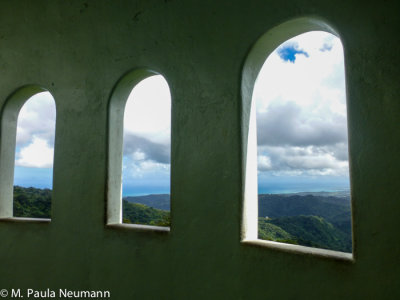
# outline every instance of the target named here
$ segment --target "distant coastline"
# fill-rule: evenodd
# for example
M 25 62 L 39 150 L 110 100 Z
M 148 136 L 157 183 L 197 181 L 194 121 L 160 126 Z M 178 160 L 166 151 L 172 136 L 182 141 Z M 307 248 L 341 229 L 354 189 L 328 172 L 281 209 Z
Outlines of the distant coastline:
M 305 190 L 306 189 L 300 190 L 295 189 L 291 190 L 270 189 L 257 193 L 260 195 L 264 194 L 287 195 L 287 196 L 294 195 L 307 195 L 309 194 L 322 196 L 326 195 L 327 196 L 338 196 L 343 195 L 350 196 L 350 188 L 333 189 L 321 189 L 315 188 L 317 189 Z M 170 194 L 169 191 L 160 192 L 154 191 L 145 191 L 141 192 L 136 192 L 128 194 L 123 194 L 123 198 L 130 197 L 138 197 L 154 195 Z

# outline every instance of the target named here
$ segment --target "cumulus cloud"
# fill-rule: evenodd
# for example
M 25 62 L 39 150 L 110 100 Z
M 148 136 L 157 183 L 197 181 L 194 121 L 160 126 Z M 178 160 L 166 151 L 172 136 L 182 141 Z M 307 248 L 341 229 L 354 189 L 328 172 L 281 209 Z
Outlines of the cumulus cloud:
M 347 141 L 343 141 L 345 142 L 335 144 L 335 145 L 330 146 L 322 147 L 323 151 L 330 153 L 334 156 L 336 160 L 341 161 L 348 161 L 348 145 Z
M 127 156 L 131 155 L 133 159 L 138 160 L 149 160 L 160 163 L 166 164 L 170 163 L 170 143 L 155 143 L 150 140 L 131 133 L 126 133 L 124 136 L 124 155 Z
M 324 147 L 310 146 L 304 147 L 263 146 L 265 147 L 259 147 L 259 162 L 261 158 L 270 162 L 270 165 L 266 169 L 264 165 L 259 166 L 259 171 L 269 171 L 276 175 L 323 175 L 346 176 L 348 175 L 348 164 L 347 160 L 341 160 L 336 157 L 334 152 L 328 150 Z
M 171 98 L 168 84 L 162 76 L 152 76 L 142 81 L 134 87 L 127 101 L 124 117 L 124 142 L 123 185 L 135 185 L 141 183 L 147 183 L 157 184 L 160 182 L 169 182 L 170 158 L 171 114 Z
M 50 93 L 44 92 L 35 95 L 28 99 L 21 109 L 18 116 L 17 131 L 17 147 L 21 147 L 32 142 L 34 136 L 45 140 L 49 145 L 53 146 L 54 142 L 55 128 L 56 112 L 54 100 Z
M 148 152 L 144 152 L 140 149 L 146 148 L 141 146 L 144 144 L 139 144 L 131 149 L 135 152 L 124 152 L 123 165 L 123 179 L 125 184 L 134 180 L 137 184 L 137 180 L 150 180 L 152 181 L 161 179 L 162 180 L 169 178 L 170 162 L 165 155 L 162 160 L 154 160 L 157 159 Z M 154 145 L 153 143 L 152 147 L 154 146 L 156 151 L 163 152 L 157 149 L 159 145 Z M 160 147 L 165 150 L 168 151 L 165 147 Z M 150 143 L 147 140 L 146 143 Z M 163 156 L 164 154 L 160 155 Z
M 319 175 L 348 176 L 347 124 L 343 50 L 339 39 L 332 35 L 321 32 L 311 32 L 294 38 L 286 42 L 268 57 L 257 79 L 253 94 L 253 101 L 256 101 L 257 118 L 258 168 L 259 172 L 271 174 L 278 176 L 314 176 Z M 288 65 L 287 61 L 293 62 Z
M 332 114 L 326 118 L 322 118 L 322 116 L 313 116 L 293 102 L 289 102 L 282 105 L 272 105 L 268 111 L 257 114 L 257 136 L 259 145 L 285 145 L 298 146 L 321 145 L 332 145 L 347 141 L 346 118 L 337 114 Z
M 22 107 L 18 116 L 16 143 L 16 159 L 15 164 L 18 166 L 34 168 L 50 168 L 53 164 L 54 142 L 56 112 L 54 100 L 50 93 L 44 92 L 35 95 L 28 99 Z
M 272 165 L 271 158 L 269 156 L 263 155 L 258 155 L 258 170 L 263 171 L 271 170 L 272 169 Z
M 17 154 L 16 165 L 24 167 L 45 168 L 51 168 L 53 165 L 53 155 L 54 153 L 53 148 L 48 145 L 47 141 L 39 137 L 34 136 L 32 142 L 27 146 L 21 149 Z
M 127 101 L 124 116 L 124 132 L 139 136 L 156 143 L 168 144 L 170 139 L 171 117 L 171 98 L 168 85 L 164 77 L 157 75 L 145 79 L 134 87 Z

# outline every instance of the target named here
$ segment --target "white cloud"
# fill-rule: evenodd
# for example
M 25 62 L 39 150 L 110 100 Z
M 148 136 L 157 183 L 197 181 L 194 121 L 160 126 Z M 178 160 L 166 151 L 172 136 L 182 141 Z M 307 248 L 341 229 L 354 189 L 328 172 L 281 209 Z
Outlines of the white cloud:
M 259 155 L 258 158 L 258 169 L 263 171 L 268 170 L 270 170 L 272 167 L 271 161 L 270 157 L 263 155 Z
M 51 168 L 53 165 L 53 156 L 54 152 L 53 148 L 48 145 L 47 141 L 38 137 L 34 136 L 32 142 L 27 146 L 22 148 L 17 154 L 16 165 L 18 166 L 40 168 Z
M 169 88 L 165 79 L 162 76 L 158 75 L 147 78 L 136 85 L 133 89 L 127 101 L 124 116 L 124 158 L 123 177 L 124 184 L 133 180 L 145 180 L 164 179 L 169 178 L 170 162 L 171 108 L 171 98 Z
M 170 139 L 171 117 L 171 98 L 169 88 L 165 79 L 161 75 L 157 75 L 145 79 L 138 83 L 133 89 L 127 101 L 124 116 L 124 131 L 129 134 L 133 134 L 140 137 L 143 137 L 155 143 L 169 144 Z
M 131 156 L 137 159 L 141 159 L 145 158 L 151 160 L 161 163 L 170 163 L 170 140 L 166 143 L 156 143 L 151 141 L 149 137 L 141 137 L 137 135 L 130 133 L 125 132 L 124 137 L 124 143 L 123 147 L 124 151 L 124 156 Z
M 287 62 L 282 61 L 278 54 L 275 52 L 270 55 L 260 72 L 254 90 L 253 97 L 256 101 L 257 111 L 262 112 L 267 110 L 268 106 L 275 103 L 280 104 L 287 102 L 293 101 L 300 106 L 309 109 L 311 106 L 314 110 L 319 107 L 324 107 L 332 102 L 332 98 L 327 95 L 335 94 L 335 100 L 345 106 L 344 82 L 343 53 L 340 42 L 335 42 L 332 51 L 322 52 L 303 44 L 302 37 L 306 37 L 310 35 L 315 38 L 316 42 L 322 43 L 323 39 L 320 34 L 312 33 L 308 34 L 302 35 L 295 39 L 302 49 L 309 53 L 309 58 L 302 55 L 297 56 L 295 63 Z
M 148 179 L 165 178 L 169 178 L 170 164 L 166 164 L 153 161 L 145 158 L 141 154 L 139 158 L 134 154 L 133 157 L 125 158 L 123 170 L 123 181 L 125 182 L 129 181 L 133 179 Z
M 303 175 L 307 176 L 312 175 L 318 175 L 348 176 L 348 161 L 335 156 L 338 155 L 331 150 L 337 147 L 313 146 L 304 147 L 290 146 L 263 146 L 258 148 L 259 153 L 258 157 L 259 161 L 259 171 L 262 172 L 267 171 L 278 176 L 290 176 L 294 175 L 298 176 Z M 265 161 L 269 162 L 269 166 L 262 163 Z M 260 157 L 261 159 L 261 166 L 260 163 Z
M 22 107 L 18 116 L 17 131 L 17 147 L 19 147 L 32 142 L 34 136 L 36 136 L 46 140 L 52 146 L 54 142 L 55 126 L 56 112 L 54 100 L 49 92 L 44 92 L 35 95 L 28 99 Z
M 271 104 L 267 111 L 257 114 L 257 133 L 258 145 L 290 145 L 297 146 L 320 145 L 332 145 L 338 143 L 347 142 L 346 118 L 342 115 L 330 112 L 324 114 L 311 111 L 298 105 L 294 102 L 288 102 L 284 104 Z
M 132 155 L 132 158 L 135 160 L 139 161 L 144 160 L 146 156 L 145 153 L 139 150 L 135 151 Z
M 53 164 L 55 125 L 56 112 L 54 99 L 49 92 L 43 92 L 33 96 L 25 102 L 18 115 L 16 145 L 16 165 L 18 166 L 40 168 L 50 168 Z
M 298 44 L 299 49 L 306 51 L 310 56 L 296 55 L 295 63 L 284 61 L 280 58 L 276 51 L 270 55 L 259 74 L 254 88 L 253 99 L 256 103 L 257 114 L 258 156 L 258 162 L 259 172 L 268 172 L 275 175 L 301 176 L 306 175 L 325 175 L 348 176 L 347 145 L 347 124 L 343 50 L 340 40 L 331 34 L 320 32 L 311 32 L 295 37 L 287 42 Z

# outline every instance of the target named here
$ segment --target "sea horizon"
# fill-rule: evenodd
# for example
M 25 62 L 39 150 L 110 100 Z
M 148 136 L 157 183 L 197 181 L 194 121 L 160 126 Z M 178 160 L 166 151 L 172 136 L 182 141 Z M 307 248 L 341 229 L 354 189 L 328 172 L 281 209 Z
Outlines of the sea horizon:
M 321 193 L 350 192 L 350 187 L 344 186 L 289 186 L 273 185 L 275 186 L 261 187 L 258 190 L 258 194 L 285 194 L 308 193 Z M 123 189 L 122 197 L 131 197 L 153 195 L 166 194 L 170 195 L 170 189 L 163 187 L 128 187 Z M 20 184 L 14 184 L 14 186 L 18 186 L 26 188 L 32 187 L 40 189 L 48 189 L 52 190 L 52 187 L 50 186 L 38 184 Z
M 291 187 L 284 188 L 279 186 L 277 187 L 261 188 L 258 190 L 258 194 L 285 194 L 308 193 L 329 193 L 346 192 L 350 193 L 350 187 L 318 187 L 311 188 Z M 166 194 L 170 195 L 170 191 L 163 189 L 149 190 L 151 189 L 144 189 L 142 190 L 134 190 L 136 191 L 131 190 L 130 193 L 123 193 L 122 197 L 134 197 L 152 195 Z

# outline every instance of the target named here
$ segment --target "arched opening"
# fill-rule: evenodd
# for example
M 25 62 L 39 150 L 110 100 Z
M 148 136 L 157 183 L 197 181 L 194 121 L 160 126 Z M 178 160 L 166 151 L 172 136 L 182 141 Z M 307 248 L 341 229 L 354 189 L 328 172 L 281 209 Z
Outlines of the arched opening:
M 171 162 L 170 158 L 171 138 L 171 98 L 168 84 L 162 75 L 146 70 L 135 70 L 124 77 L 120 82 L 114 92 L 110 103 L 109 134 L 110 144 L 109 152 L 108 225 L 122 224 L 139 229 L 169 230 L 170 224 L 170 170 Z
M 352 246 L 351 209 L 347 141 L 347 118 L 343 50 L 340 40 L 335 33 L 322 22 L 303 18 L 284 23 L 268 32 L 257 42 L 246 61 L 242 84 L 243 110 L 243 127 L 249 131 L 243 131 L 245 160 L 245 185 L 242 236 L 244 241 L 252 241 L 265 245 L 298 252 L 307 252 L 351 258 Z
M 51 202 L 53 175 L 54 142 L 55 136 L 56 112 L 55 101 L 51 94 L 44 89 L 36 86 L 26 86 L 15 93 L 8 99 L 2 111 L 2 116 L 0 164 L 0 188 L 2 199 L 0 203 L 0 211 L 3 218 L 17 217 L 22 218 L 32 218 L 46 220 L 51 218 Z

